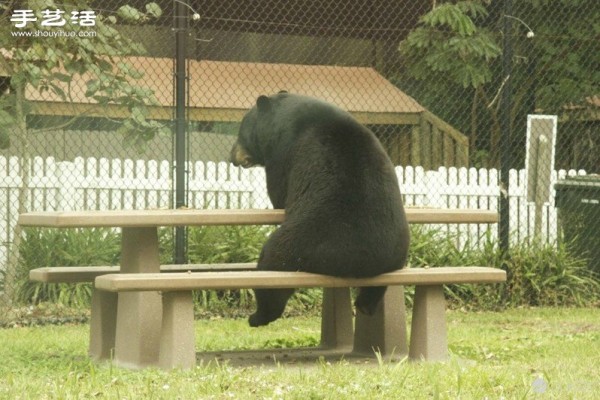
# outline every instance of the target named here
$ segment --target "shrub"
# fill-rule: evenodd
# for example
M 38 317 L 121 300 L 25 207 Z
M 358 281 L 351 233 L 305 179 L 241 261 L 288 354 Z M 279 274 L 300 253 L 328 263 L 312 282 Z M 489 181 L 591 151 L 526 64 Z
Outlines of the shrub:
M 193 227 L 188 230 L 188 258 L 190 263 L 238 263 L 253 262 L 257 261 L 264 243 L 269 235 L 274 229 L 271 227 L 248 225 L 250 226 L 223 226 Z
M 586 260 L 573 256 L 568 243 L 556 245 L 538 242 L 520 243 L 511 248 L 508 256 L 502 254 L 494 240 L 488 235 L 482 239 L 483 245 L 473 246 L 467 243 L 457 248 L 455 238 L 445 232 L 415 225 L 411 227 L 412 237 L 408 264 L 413 267 L 423 267 L 474 265 L 499 267 L 507 270 L 507 283 L 490 285 L 448 285 L 445 292 L 453 307 L 488 309 L 523 306 L 586 306 L 598 304 L 600 296 L 600 284 L 587 267 Z M 21 257 L 17 279 L 17 299 L 20 303 L 35 304 L 48 301 L 67 306 L 89 306 L 91 284 L 45 284 L 28 281 L 29 270 L 43 266 L 98 265 L 117 265 L 120 257 L 120 233 L 110 229 L 27 229 L 21 247 Z M 264 242 L 275 228 L 256 226 L 191 227 L 188 232 L 188 255 L 190 263 L 239 263 L 257 261 Z M 197 311 L 231 315 L 245 314 L 253 304 L 252 290 L 231 290 L 227 291 L 199 291 L 195 293 Z M 322 301 L 321 289 L 300 289 L 290 302 L 289 313 L 301 313 L 318 308 Z M 160 229 L 161 263 L 171 263 L 172 229 Z M 408 303 L 412 303 L 413 288 L 409 286 L 406 290 Z
M 58 266 L 99 265 L 117 265 L 120 255 L 120 234 L 110 229 L 49 229 L 29 228 L 24 231 L 24 236 L 20 249 L 20 257 L 15 284 L 16 301 L 20 303 L 36 304 L 45 301 L 58 303 L 70 306 L 89 306 L 91 297 L 91 284 L 87 283 L 75 284 L 48 284 L 29 281 L 29 271 L 34 268 Z
M 34 268 L 58 266 L 97 265 L 119 265 L 121 236 L 118 231 L 110 229 L 45 229 L 33 228 L 25 230 L 20 250 L 20 261 L 16 279 L 15 299 L 16 303 L 35 304 L 43 302 L 50 302 L 69 307 L 89 307 L 91 296 L 91 283 L 74 284 L 68 283 L 62 284 L 33 282 L 29 280 L 29 271 Z M 192 228 L 188 229 L 188 257 L 190 263 L 233 263 L 252 262 L 257 260 L 264 242 L 274 228 L 255 226 L 220 226 Z M 245 306 L 252 304 L 251 291 L 199 292 L 195 294 L 198 304 L 227 307 L 232 305 Z M 160 260 L 162 264 L 172 263 L 173 229 L 159 229 Z
M 261 249 L 269 234 L 273 231 L 273 227 L 251 226 L 219 226 L 193 227 L 188 230 L 188 259 L 190 263 L 236 263 L 257 262 Z M 196 305 L 202 309 L 210 309 L 210 313 L 216 312 L 220 314 L 227 313 L 227 309 L 233 306 L 237 309 L 242 308 L 244 311 L 253 304 L 252 290 L 241 290 L 205 291 L 195 291 L 194 296 Z
M 521 243 L 511 248 L 511 252 L 503 261 L 506 266 L 508 277 L 503 300 L 510 306 L 530 305 L 535 306 L 589 306 L 595 304 L 600 299 L 600 282 L 590 270 L 586 259 L 574 256 L 575 252 L 571 251 L 572 243 L 561 243 L 556 246 L 546 243 L 534 242 L 530 244 Z
M 570 243 L 562 242 L 557 245 L 538 241 L 522 242 L 512 245 L 508 253 L 504 255 L 490 235 L 483 238 L 480 249 L 467 243 L 461 248 L 457 248 L 455 239 L 450 235 L 416 225 L 412 230 L 413 237 L 410 252 L 410 266 L 450 266 L 471 265 L 499 267 L 507 270 L 507 283 L 491 285 L 447 285 L 445 294 L 455 306 L 470 308 L 489 309 L 523 306 L 588 306 L 596 304 L 600 299 L 600 282 L 588 268 L 586 260 L 575 256 Z M 411 290 L 407 290 L 410 299 Z

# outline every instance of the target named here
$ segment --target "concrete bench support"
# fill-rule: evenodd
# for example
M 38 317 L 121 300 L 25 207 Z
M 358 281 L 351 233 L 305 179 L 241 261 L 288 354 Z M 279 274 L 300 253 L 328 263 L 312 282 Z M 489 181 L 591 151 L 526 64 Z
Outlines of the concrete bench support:
M 353 341 L 352 335 L 353 329 L 353 320 L 350 291 L 350 288 L 324 288 L 321 324 L 321 340 L 320 345 L 322 348 L 342 350 L 351 349 Z
M 446 306 L 442 285 L 416 286 L 413 309 L 413 317 L 411 327 L 411 339 L 409 357 L 415 360 L 442 361 L 448 358 L 447 341 L 447 331 L 445 314 Z
M 178 368 L 183 369 L 190 369 L 194 367 L 196 362 L 195 353 L 195 338 L 194 323 L 193 300 L 191 292 L 171 292 L 163 294 L 162 299 L 163 314 L 160 338 L 159 366 L 164 369 Z
M 118 293 L 114 293 L 101 291 L 94 288 L 92 291 L 91 308 L 90 331 L 89 354 L 91 358 L 97 361 L 104 360 L 108 360 L 112 358 L 112 353 L 115 347 L 115 335 L 117 323 L 117 315 L 116 313 L 118 301 Z
M 117 364 L 134 368 L 139 368 L 157 364 L 159 353 L 159 338 L 161 326 L 162 303 L 160 294 L 156 291 L 146 291 L 144 292 L 125 292 L 119 293 L 115 342 L 115 360 Z M 158 273 L 160 269 L 157 228 L 151 227 L 149 228 L 122 228 L 122 237 L 121 273 Z
M 403 286 L 391 286 L 387 288 L 385 296 L 373 316 L 369 316 L 359 313 L 356 315 L 353 352 L 356 354 L 367 355 L 371 355 L 375 352 L 379 352 L 382 356 L 391 357 L 403 357 L 408 354 L 405 311 L 404 292 Z

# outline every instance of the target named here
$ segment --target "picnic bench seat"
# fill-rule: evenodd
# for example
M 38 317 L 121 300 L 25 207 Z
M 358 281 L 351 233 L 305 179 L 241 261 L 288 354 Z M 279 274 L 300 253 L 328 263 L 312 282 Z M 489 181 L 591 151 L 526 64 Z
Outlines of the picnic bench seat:
M 435 268 L 409 268 L 368 278 L 341 278 L 301 272 L 253 271 L 154 273 L 125 273 L 101 275 L 95 279 L 95 290 L 117 293 L 145 291 L 162 291 L 162 323 L 159 345 L 159 365 L 163 368 L 192 368 L 196 363 L 192 290 L 202 289 L 299 288 L 318 287 L 329 288 L 325 295 L 334 297 L 323 302 L 330 308 L 323 308 L 321 347 L 333 347 L 339 350 L 347 347 L 355 353 L 379 351 L 387 353 L 395 351 L 397 355 L 406 354 L 406 332 L 399 332 L 404 326 L 404 302 L 402 285 L 416 285 L 408 356 L 413 360 L 442 360 L 448 357 L 443 284 L 480 283 L 495 283 L 506 281 L 506 272 L 497 268 L 481 267 L 439 267 Z M 352 317 L 350 305 L 350 293 L 346 288 L 365 286 L 391 286 L 374 316 L 357 315 L 355 329 L 352 328 Z M 128 336 L 126 323 L 117 323 L 116 346 L 128 347 Z
M 56 266 L 52 267 L 43 267 L 30 270 L 29 275 L 29 280 L 44 283 L 75 283 L 94 282 L 95 278 L 102 275 L 120 273 L 120 266 Z M 226 264 L 166 264 L 160 266 L 160 272 L 185 272 L 189 271 L 200 272 L 205 272 L 217 270 L 223 271 L 240 270 L 251 270 L 256 268 L 256 263 L 230 263 Z

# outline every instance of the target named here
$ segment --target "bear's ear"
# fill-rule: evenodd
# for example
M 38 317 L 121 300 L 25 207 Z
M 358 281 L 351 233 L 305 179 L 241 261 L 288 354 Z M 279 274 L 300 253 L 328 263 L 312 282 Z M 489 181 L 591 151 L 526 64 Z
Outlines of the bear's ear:
M 258 111 L 261 112 L 267 112 L 271 110 L 271 99 L 266 96 L 262 95 L 260 96 L 259 96 L 256 103 Z

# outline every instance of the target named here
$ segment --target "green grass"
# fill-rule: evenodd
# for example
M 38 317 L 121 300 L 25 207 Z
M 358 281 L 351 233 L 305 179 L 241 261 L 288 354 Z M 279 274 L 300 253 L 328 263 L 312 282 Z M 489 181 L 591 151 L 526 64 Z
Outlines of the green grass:
M 156 369 L 132 371 L 114 367 L 111 363 L 97 364 L 87 359 L 88 325 L 0 329 L 0 399 L 192 399 L 266 398 L 277 399 L 372 399 L 376 398 L 507 399 L 517 398 L 594 399 L 600 391 L 600 309 L 582 309 L 536 308 L 530 309 L 514 309 L 501 312 L 471 312 L 449 311 L 448 317 L 451 360 L 445 363 L 380 362 L 358 364 L 350 360 L 331 362 L 319 361 L 308 364 L 238 367 L 216 362 L 199 365 L 193 370 L 167 372 Z M 319 321 L 316 316 L 282 319 L 265 328 L 251 329 L 243 319 L 224 319 L 200 320 L 196 322 L 198 350 L 234 349 L 313 345 L 319 338 Z

